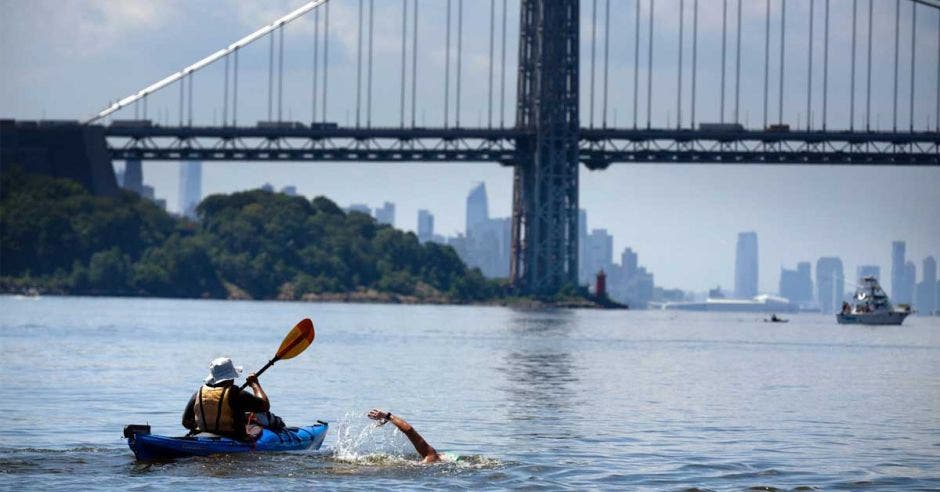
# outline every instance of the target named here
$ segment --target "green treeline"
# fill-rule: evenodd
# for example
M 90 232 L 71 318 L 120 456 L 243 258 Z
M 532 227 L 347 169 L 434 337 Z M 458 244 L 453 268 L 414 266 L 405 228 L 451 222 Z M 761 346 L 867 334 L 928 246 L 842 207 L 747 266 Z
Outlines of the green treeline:
M 95 197 L 75 182 L 29 174 L 8 166 L 0 175 L 0 290 L 11 292 L 31 288 L 58 293 L 185 297 L 279 299 L 329 298 L 329 294 L 374 293 L 441 302 L 477 301 L 505 295 L 505 287 L 484 278 L 478 269 L 468 269 L 451 247 L 432 243 L 420 244 L 415 235 L 377 224 L 370 216 L 356 212 L 346 213 L 330 200 L 321 196 L 311 200 L 258 190 L 208 197 L 197 207 L 198 222 L 173 217 L 149 201 L 127 191 L 116 197 Z

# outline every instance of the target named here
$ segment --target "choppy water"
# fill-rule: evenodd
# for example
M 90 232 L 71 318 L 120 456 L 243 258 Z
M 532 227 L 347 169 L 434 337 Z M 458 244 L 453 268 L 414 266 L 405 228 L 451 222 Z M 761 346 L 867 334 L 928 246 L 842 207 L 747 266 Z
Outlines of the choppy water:
M 0 488 L 57 489 L 243 489 L 486 488 L 680 490 L 685 489 L 738 490 L 759 487 L 786 489 L 940 489 L 940 318 L 909 318 L 902 327 L 839 327 L 830 316 L 793 315 L 789 324 L 762 324 L 760 315 L 654 312 L 531 311 L 498 308 L 81 298 L 0 298 L 0 472 Z M 153 465 L 136 464 L 120 433 L 125 423 L 150 423 L 155 433 L 179 434 L 182 408 L 205 374 L 209 359 L 227 354 L 250 370 L 266 362 L 291 326 L 302 317 L 313 317 L 318 331 L 314 344 L 297 359 L 280 362 L 261 378 L 277 412 L 293 425 L 327 419 L 333 426 L 320 452 L 195 458 Z M 459 461 L 430 466 L 416 466 L 413 448 L 390 426 L 376 428 L 363 415 L 376 405 L 406 417 L 436 448 L 463 456 Z

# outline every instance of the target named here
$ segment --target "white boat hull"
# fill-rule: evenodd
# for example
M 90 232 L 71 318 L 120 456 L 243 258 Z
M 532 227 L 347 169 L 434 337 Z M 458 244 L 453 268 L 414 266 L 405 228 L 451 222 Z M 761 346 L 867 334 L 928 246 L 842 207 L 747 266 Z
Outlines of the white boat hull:
M 842 324 L 884 325 L 901 325 L 904 319 L 911 313 L 902 311 L 889 311 L 891 312 L 837 314 L 837 323 Z

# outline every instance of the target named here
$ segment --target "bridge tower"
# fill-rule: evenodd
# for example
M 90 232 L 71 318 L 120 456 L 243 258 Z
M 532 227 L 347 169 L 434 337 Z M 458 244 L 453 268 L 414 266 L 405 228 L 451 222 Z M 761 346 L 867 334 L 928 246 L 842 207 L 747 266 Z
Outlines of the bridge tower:
M 510 276 L 514 284 L 531 294 L 553 294 L 566 284 L 577 284 L 578 246 L 578 181 L 579 103 L 578 99 L 579 71 L 579 0 L 521 0 L 517 114 L 516 127 L 530 131 L 528 136 L 517 141 L 518 160 L 514 167 L 511 267 Z

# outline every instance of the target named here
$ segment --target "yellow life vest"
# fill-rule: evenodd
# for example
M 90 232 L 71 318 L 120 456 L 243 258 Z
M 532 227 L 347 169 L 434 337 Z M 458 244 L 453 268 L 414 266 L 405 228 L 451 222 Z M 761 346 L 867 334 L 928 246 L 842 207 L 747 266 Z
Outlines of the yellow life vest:
M 202 386 L 199 390 L 195 403 L 194 409 L 197 431 L 221 434 L 236 432 L 234 414 L 229 400 L 232 386 L 217 387 L 207 386 Z

